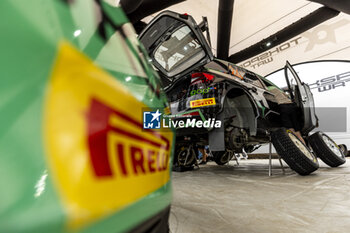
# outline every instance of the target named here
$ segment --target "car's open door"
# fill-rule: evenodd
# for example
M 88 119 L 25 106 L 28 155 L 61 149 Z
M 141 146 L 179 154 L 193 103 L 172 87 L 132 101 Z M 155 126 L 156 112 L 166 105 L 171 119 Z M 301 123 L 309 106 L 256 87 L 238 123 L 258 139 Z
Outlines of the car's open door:
M 164 88 L 171 86 L 185 75 L 197 67 L 201 66 L 209 62 L 214 58 L 210 48 L 205 39 L 200 29 L 192 17 L 186 14 L 182 15 L 171 11 L 164 11 L 154 18 L 140 34 L 139 38 L 152 60 L 152 62 L 155 67 L 161 74 L 163 80 Z
M 312 130 L 316 127 L 318 127 L 318 119 L 315 113 L 314 101 L 312 93 L 309 86 L 305 83 L 301 81 L 296 72 L 288 61 L 287 61 L 284 69 L 286 81 L 287 82 L 288 88 L 292 101 L 295 102 L 302 112 L 302 134 L 306 134 Z

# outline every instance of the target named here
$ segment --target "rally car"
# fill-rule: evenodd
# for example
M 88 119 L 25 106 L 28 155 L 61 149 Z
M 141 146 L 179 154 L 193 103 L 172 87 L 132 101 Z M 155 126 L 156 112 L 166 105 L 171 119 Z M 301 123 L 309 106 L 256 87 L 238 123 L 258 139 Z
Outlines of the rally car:
M 168 104 L 166 96 L 160 88 L 159 77 L 149 64 L 147 56 L 126 16 L 121 8 L 101 0 L 36 0 L 32 1 L 12 0 L 1 0 L 0 5 L 1 20 L 0 55 L 0 107 L 1 111 L 0 120 L 0 232 L 9 233 L 32 232 L 101 232 L 105 233 L 128 232 L 169 232 L 168 220 L 172 195 L 171 188 L 171 163 L 173 134 L 171 130 L 159 132 L 152 130 L 142 130 L 143 111 L 151 111 L 155 106 L 162 111 Z
M 261 145 L 272 142 L 277 152 L 293 170 L 302 175 L 310 174 L 319 167 L 317 157 L 321 158 L 325 163 L 332 167 L 339 166 L 345 162 L 345 157 L 335 142 L 323 132 L 310 133 L 318 126 L 318 119 L 315 113 L 313 97 L 308 85 L 301 81 L 291 65 L 287 62 L 285 68 L 285 77 L 288 85 L 282 91 L 286 92 L 299 109 L 298 120 L 302 125 L 301 133 L 307 145 L 301 142 L 293 132 L 282 127 L 279 109 L 275 94 L 271 93 L 271 88 L 278 88 L 270 81 L 250 71 L 230 63 L 215 58 L 202 32 L 202 23 L 198 25 L 190 15 L 166 11 L 156 16 L 138 36 L 149 54 L 154 67 L 160 73 L 163 86 L 170 102 L 170 116 L 163 116 L 175 123 L 177 120 L 180 124 L 173 124 L 176 128 L 176 149 L 174 161 L 174 166 L 191 166 L 195 162 L 197 145 L 208 145 L 213 153 L 215 162 L 221 165 L 227 163 L 232 157 L 233 153 L 252 152 Z

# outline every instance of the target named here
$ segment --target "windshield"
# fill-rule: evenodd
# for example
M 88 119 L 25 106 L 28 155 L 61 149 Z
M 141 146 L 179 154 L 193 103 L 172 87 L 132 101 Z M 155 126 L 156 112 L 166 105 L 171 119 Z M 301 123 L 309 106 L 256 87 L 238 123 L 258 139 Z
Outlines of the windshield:
M 154 58 L 157 63 L 167 72 L 169 77 L 173 76 L 187 69 L 193 65 L 201 60 L 206 55 L 200 43 L 196 38 L 194 34 L 188 26 L 183 26 L 176 30 L 170 35 L 169 34 L 165 36 L 165 41 L 159 44 L 157 48 L 154 53 Z

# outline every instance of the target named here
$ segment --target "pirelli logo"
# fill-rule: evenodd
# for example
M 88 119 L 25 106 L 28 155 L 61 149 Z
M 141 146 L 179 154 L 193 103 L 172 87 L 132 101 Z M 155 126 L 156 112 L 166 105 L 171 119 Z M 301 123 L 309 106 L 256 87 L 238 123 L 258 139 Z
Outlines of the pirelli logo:
M 75 232 L 79 229 L 99 220 L 123 210 L 163 188 L 161 192 L 168 192 L 173 136 L 172 131 L 163 131 L 143 130 L 142 111 L 150 108 L 135 98 L 132 93 L 113 77 L 96 66 L 94 62 L 66 42 L 61 42 L 50 80 L 46 99 L 44 121 L 44 134 L 47 160 L 50 168 L 49 173 L 59 194 L 62 205 L 67 216 L 66 223 L 67 231 Z
M 96 99 L 92 99 L 90 109 L 88 116 L 88 141 L 91 161 L 95 175 L 100 178 L 105 177 L 112 177 L 114 176 L 122 178 L 132 177 L 144 174 L 150 174 L 167 170 L 169 161 L 170 151 L 170 144 L 169 140 L 158 132 L 150 130 L 142 132 L 142 124 L 123 112 L 113 109 Z M 132 126 L 127 129 L 126 125 Z M 115 164 L 111 164 L 112 160 Z M 135 130 L 130 129 L 135 128 Z
M 207 99 L 202 99 L 190 101 L 190 107 L 193 108 L 201 107 L 205 106 L 216 105 L 215 98 L 205 98 Z

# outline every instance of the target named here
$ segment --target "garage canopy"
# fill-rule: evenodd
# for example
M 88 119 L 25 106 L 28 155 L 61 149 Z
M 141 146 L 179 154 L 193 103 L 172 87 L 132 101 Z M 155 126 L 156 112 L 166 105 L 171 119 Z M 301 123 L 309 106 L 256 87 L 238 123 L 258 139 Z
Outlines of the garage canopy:
M 198 23 L 202 21 L 202 16 L 207 16 L 213 52 L 220 58 L 234 62 L 262 75 L 270 73 L 282 67 L 287 59 L 293 64 L 308 61 L 333 59 L 340 60 L 349 60 L 350 48 L 350 2 L 346 0 L 317 0 L 313 1 L 301 0 L 209 0 L 164 0 L 155 2 L 154 0 L 121 0 L 121 4 L 125 9 L 131 21 L 137 26 L 147 23 L 159 12 L 166 9 L 181 13 L 187 13 L 193 16 Z M 217 37 L 220 37 L 219 43 Z

